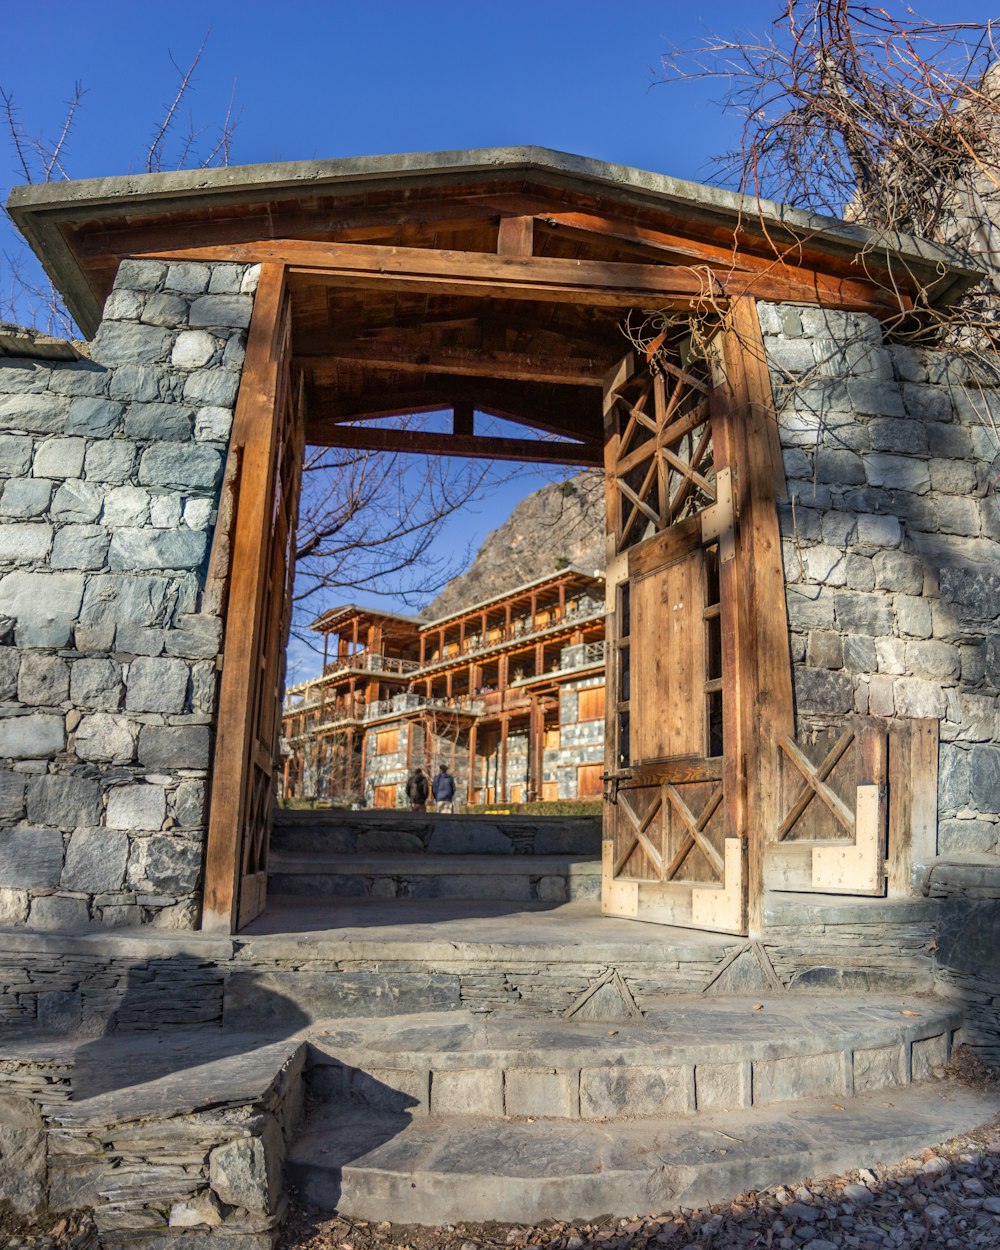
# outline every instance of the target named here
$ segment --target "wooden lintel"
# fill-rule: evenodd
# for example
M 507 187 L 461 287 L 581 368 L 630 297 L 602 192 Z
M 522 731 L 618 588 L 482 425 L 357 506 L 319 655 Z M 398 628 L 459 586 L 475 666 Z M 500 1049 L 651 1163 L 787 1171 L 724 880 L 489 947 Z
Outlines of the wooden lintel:
M 327 378 L 336 371 L 341 361 L 383 371 L 499 378 L 506 380 L 569 385 L 600 386 L 606 367 L 604 363 L 590 359 L 496 351 L 476 348 L 439 346 L 426 350 L 406 350 L 400 347 L 368 342 L 332 345 L 326 353 L 314 356 L 296 356 L 297 363 L 312 370 L 317 379 Z
M 524 439 L 501 438 L 407 430 L 360 428 L 314 419 L 309 424 L 309 441 L 317 445 L 336 446 L 366 450 L 559 464 L 575 466 L 593 466 L 603 463 L 603 447 L 595 443 L 574 443 Z
M 385 287 L 447 295 L 464 295 L 610 307 L 649 306 L 689 310 L 706 302 L 721 306 L 733 299 L 749 295 L 762 299 L 820 304 L 826 307 L 884 314 L 890 310 L 888 294 L 880 298 L 870 283 L 835 278 L 821 287 L 807 270 L 798 280 L 779 273 L 715 270 L 707 263 L 687 266 L 642 264 L 530 256 L 506 256 L 467 251 L 321 242 L 296 239 L 268 240 L 258 242 L 136 253 L 149 259 L 249 263 L 279 262 L 288 265 L 290 277 L 302 282 L 353 288 Z

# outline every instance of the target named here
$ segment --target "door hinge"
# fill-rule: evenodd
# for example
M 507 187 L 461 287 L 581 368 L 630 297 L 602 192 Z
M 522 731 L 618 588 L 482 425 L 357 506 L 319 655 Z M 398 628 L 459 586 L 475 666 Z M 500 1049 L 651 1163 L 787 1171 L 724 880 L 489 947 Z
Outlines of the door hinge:
M 735 503 L 731 467 L 719 469 L 716 475 L 716 501 L 701 512 L 702 542 L 706 544 L 717 538 L 719 542 L 719 556 L 722 563 L 732 560 L 735 555 Z

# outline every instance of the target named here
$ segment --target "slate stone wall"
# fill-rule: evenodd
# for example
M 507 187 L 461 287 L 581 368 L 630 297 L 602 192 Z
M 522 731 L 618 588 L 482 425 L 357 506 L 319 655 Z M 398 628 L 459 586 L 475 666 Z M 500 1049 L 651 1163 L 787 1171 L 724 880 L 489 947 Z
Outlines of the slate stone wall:
M 196 922 L 205 829 L 205 798 L 221 636 L 219 604 L 204 601 L 205 578 L 257 275 L 255 267 L 124 261 L 87 359 L 72 362 L 3 358 L 0 364 L 0 925 L 53 929 L 147 923 L 188 928 Z
M 958 359 L 945 353 L 884 344 L 878 323 L 871 317 L 786 305 L 758 305 L 774 390 L 789 496 L 780 513 L 799 728 L 828 726 L 852 712 L 884 717 L 927 717 L 940 719 L 939 853 L 1000 853 L 1000 739 L 997 696 L 1000 689 L 1000 499 L 995 488 L 1000 393 L 994 379 L 974 378 Z

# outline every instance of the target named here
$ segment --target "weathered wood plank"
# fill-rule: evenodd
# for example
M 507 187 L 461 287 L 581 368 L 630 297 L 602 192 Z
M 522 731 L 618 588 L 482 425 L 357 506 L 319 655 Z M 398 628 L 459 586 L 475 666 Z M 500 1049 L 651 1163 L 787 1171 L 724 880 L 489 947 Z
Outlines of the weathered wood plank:
M 364 428 L 313 420 L 309 427 L 310 441 L 318 445 L 380 451 L 572 465 L 597 466 L 602 463 L 603 449 L 599 444 L 501 438 L 424 431 Z

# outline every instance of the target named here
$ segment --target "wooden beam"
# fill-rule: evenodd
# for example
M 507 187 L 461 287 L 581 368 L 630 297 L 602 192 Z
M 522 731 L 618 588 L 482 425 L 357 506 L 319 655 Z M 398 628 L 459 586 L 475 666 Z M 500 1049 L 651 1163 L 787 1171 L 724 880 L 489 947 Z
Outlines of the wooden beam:
M 534 219 L 530 216 L 510 216 L 501 218 L 499 225 L 497 251 L 499 255 L 512 256 L 531 256 L 533 251 L 533 239 Z
M 691 308 L 691 303 L 709 299 L 718 302 L 751 294 L 762 299 L 805 302 L 843 310 L 886 311 L 888 296 L 879 299 L 869 283 L 840 279 L 820 296 L 814 276 L 806 272 L 800 281 L 774 274 L 716 270 L 707 265 L 674 266 L 500 255 L 478 252 L 280 239 L 223 246 L 194 247 L 140 254 L 152 259 L 248 263 L 284 262 L 297 280 L 346 287 L 387 287 L 400 290 L 415 289 L 442 294 L 482 296 L 623 307 L 653 303 L 658 307 Z
M 383 343 L 356 341 L 331 344 L 328 350 L 316 356 L 296 355 L 296 363 L 312 370 L 316 378 L 323 379 L 336 372 L 339 362 L 348 362 L 374 369 L 427 374 L 447 374 L 466 377 L 485 377 L 559 385 L 601 386 L 606 363 L 589 359 L 509 352 L 463 347 L 437 346 L 415 349 Z
M 239 461 L 236 510 L 229 574 L 229 589 L 208 826 L 202 928 L 230 933 L 236 927 L 241 863 L 244 803 L 244 771 L 254 727 L 247 705 L 258 660 L 256 649 L 262 614 L 261 593 L 270 528 L 275 451 L 275 413 L 284 348 L 285 275 L 281 265 L 266 265 L 262 271 L 249 330 L 246 356 L 230 441 Z
M 453 407 L 452 418 L 452 434 L 458 436 L 474 436 L 474 406 L 468 401 L 456 403 Z
M 322 445 L 425 455 L 439 455 L 586 466 L 595 466 L 603 463 L 603 447 L 595 443 L 576 443 L 460 435 L 407 430 L 360 428 L 313 420 L 309 426 L 309 442 Z

